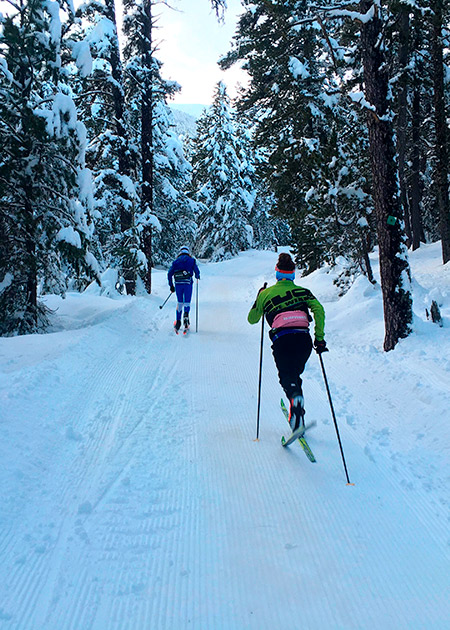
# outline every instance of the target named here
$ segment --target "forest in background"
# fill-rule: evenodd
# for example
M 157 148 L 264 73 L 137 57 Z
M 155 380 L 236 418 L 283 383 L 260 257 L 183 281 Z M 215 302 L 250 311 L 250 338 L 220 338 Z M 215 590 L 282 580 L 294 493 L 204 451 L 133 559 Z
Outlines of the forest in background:
M 224 69 L 239 62 L 249 73 L 249 84 L 231 104 L 224 83 L 217 84 L 211 107 L 199 118 L 196 137 L 178 137 L 169 103 L 179 84 L 163 79 L 163 60 L 157 59 L 155 28 L 158 0 L 123 0 L 123 36 L 119 34 L 114 0 L 93 0 L 75 8 L 70 0 L 7 1 L 0 23 L 0 335 L 32 333 L 44 329 L 48 315 L 39 295 L 83 289 L 108 269 L 116 271 L 118 289 L 134 295 L 140 283 L 151 293 L 151 267 L 167 264 L 186 243 L 204 260 L 218 261 L 249 248 L 272 248 L 289 243 L 299 267 L 307 274 L 344 256 L 347 268 L 340 278 L 343 292 L 361 272 L 373 281 L 368 255 L 377 245 L 379 252 L 387 351 L 409 333 L 412 317 L 407 248 L 416 249 L 423 242 L 441 240 L 443 264 L 450 260 L 450 220 L 448 182 L 448 1 L 404 2 L 314 3 L 307 0 L 242 0 L 243 9 L 230 50 L 219 62 Z M 220 20 L 226 1 L 210 0 Z

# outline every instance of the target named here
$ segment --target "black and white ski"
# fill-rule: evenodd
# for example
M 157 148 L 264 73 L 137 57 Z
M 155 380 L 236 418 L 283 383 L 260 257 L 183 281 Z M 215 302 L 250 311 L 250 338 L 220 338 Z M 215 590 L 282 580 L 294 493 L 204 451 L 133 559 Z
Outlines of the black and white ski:
M 284 447 L 288 446 L 292 443 L 297 439 L 300 443 L 306 455 L 311 462 L 315 464 L 316 460 L 315 457 L 310 448 L 304 436 L 305 432 L 316 425 L 315 420 L 304 427 L 302 427 L 293 432 L 290 437 L 286 439 L 283 434 L 281 438 L 281 443 Z M 289 422 L 289 413 L 286 407 L 283 399 L 282 398 L 280 402 L 282 411 L 287 421 Z

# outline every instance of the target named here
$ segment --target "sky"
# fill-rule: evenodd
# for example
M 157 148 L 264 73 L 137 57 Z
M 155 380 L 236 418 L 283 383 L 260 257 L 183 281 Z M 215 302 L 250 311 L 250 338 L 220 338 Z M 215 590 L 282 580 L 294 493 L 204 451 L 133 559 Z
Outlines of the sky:
M 227 0 L 228 6 L 223 23 L 218 23 L 215 13 L 211 8 L 209 0 L 171 0 L 171 4 L 176 10 L 171 9 L 163 4 L 155 8 L 155 15 L 160 15 L 158 22 L 161 30 L 155 34 L 155 39 L 159 44 L 158 58 L 163 62 L 163 78 L 177 81 L 182 87 L 182 91 L 170 103 L 177 104 L 210 104 L 215 86 L 220 79 L 226 84 L 230 97 L 235 97 L 238 83 L 245 84 L 246 75 L 237 65 L 226 72 L 221 71 L 217 64 L 218 59 L 230 49 L 230 42 L 234 34 L 238 16 L 242 11 L 240 0 Z
M 170 0 L 171 9 L 164 1 L 154 7 L 154 15 L 159 16 L 158 23 L 159 28 L 154 35 L 155 42 L 158 46 L 157 56 L 163 63 L 163 78 L 176 81 L 182 86 L 182 91 L 171 100 L 171 105 L 190 104 L 200 104 L 207 105 L 211 104 L 214 87 L 221 79 L 227 86 L 229 97 L 235 97 L 238 83 L 245 84 L 247 75 L 237 65 L 225 72 L 221 71 L 217 64 L 218 59 L 230 49 L 230 43 L 235 31 L 237 16 L 243 12 L 240 0 L 227 0 L 227 8 L 223 22 L 219 23 L 214 12 L 211 8 L 210 0 Z M 116 0 L 119 22 L 121 15 L 121 0 Z M 7 5 L 0 0 L 0 8 L 6 13 Z M 80 0 L 75 0 L 75 6 L 80 5 Z

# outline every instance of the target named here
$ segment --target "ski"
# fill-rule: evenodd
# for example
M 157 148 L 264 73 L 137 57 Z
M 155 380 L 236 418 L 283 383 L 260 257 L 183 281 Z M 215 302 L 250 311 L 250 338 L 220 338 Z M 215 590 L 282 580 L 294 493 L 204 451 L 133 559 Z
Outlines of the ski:
M 291 434 L 291 435 L 287 440 L 283 435 L 281 439 L 281 443 L 284 447 L 289 445 L 297 439 L 300 443 L 305 454 L 312 463 L 315 463 L 316 461 L 315 457 L 310 448 L 304 436 L 305 432 L 316 425 L 316 421 L 314 421 L 306 425 L 304 429 L 299 429 Z M 280 402 L 282 411 L 287 421 L 289 421 L 289 413 L 286 407 L 283 398 Z
M 292 434 L 287 438 L 285 438 L 284 434 L 281 438 L 281 442 L 283 446 L 288 446 L 292 443 L 297 439 L 300 439 L 304 435 L 306 428 L 307 427 L 299 427 L 296 431 L 292 432 Z

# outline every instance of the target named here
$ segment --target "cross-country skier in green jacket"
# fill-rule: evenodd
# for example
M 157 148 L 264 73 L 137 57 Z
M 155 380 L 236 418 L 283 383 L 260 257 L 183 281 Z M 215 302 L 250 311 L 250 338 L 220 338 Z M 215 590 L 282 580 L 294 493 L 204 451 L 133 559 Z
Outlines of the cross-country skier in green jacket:
M 324 338 L 325 313 L 322 305 L 309 290 L 294 284 L 295 272 L 295 264 L 290 255 L 286 253 L 281 253 L 275 268 L 277 281 L 275 285 L 260 289 L 257 298 L 248 315 L 249 324 L 256 324 L 264 314 L 270 327 L 269 335 L 272 342 L 272 350 L 278 373 L 280 383 L 290 402 L 289 422 L 293 432 L 304 424 L 304 404 L 301 375 L 312 350 L 313 344 L 308 325 L 312 320 L 310 310 L 314 318 L 314 346 L 318 354 L 328 350 Z

